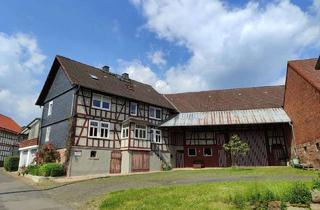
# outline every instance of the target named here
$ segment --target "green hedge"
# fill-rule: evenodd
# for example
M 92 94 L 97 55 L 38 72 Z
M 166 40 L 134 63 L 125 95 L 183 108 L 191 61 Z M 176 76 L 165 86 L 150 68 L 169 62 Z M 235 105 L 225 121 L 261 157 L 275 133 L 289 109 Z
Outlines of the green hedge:
M 36 176 L 49 176 L 53 177 L 62 176 L 64 175 L 64 168 L 62 164 L 54 163 L 45 163 L 47 164 L 39 165 L 29 165 L 26 170 L 26 173 L 29 174 Z
M 39 169 L 39 174 L 42 176 L 50 176 L 54 177 L 56 176 L 60 176 L 64 175 L 64 168 L 62 164 L 54 163 L 47 163 L 42 165 L 41 165 Z
M 7 156 L 9 157 L 5 157 L 4 162 L 4 169 L 7 171 L 17 171 L 19 166 L 19 157 L 15 156 Z
M 26 170 L 25 172 L 26 174 L 30 174 L 35 176 L 39 176 L 39 168 L 41 168 L 37 165 L 29 165 Z

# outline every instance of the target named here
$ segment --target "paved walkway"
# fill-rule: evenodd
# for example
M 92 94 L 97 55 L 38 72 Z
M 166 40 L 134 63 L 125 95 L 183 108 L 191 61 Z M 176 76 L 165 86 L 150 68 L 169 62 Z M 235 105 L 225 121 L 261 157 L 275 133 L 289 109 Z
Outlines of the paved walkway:
M 68 210 L 73 209 L 64 205 L 60 204 L 56 201 L 50 198 L 44 190 L 40 190 L 32 187 L 21 180 L 10 176 L 4 173 L 2 168 L 0 168 L 0 210 L 20 210 L 24 209 L 27 210 Z

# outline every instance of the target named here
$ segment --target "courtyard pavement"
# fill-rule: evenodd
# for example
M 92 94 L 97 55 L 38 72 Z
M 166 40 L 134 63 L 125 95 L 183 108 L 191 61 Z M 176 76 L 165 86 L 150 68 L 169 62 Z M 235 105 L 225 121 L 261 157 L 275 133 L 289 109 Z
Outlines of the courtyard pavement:
M 0 210 L 69 210 L 73 208 L 68 207 L 54 200 L 45 192 L 47 190 L 37 189 L 27 184 L 20 179 L 15 178 L 8 175 L 4 172 L 2 168 L 0 168 Z

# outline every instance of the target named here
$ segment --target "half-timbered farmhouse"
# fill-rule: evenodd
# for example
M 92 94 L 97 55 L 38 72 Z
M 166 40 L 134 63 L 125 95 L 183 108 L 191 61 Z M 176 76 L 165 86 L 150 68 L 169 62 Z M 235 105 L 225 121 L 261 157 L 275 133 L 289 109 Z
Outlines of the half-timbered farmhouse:
M 237 160 L 239 165 L 280 165 L 285 164 L 289 157 L 291 134 L 290 119 L 282 108 L 283 102 L 284 86 L 234 89 L 161 95 L 149 85 L 132 80 L 128 74 L 118 75 L 110 72 L 107 66 L 100 69 L 60 56 L 56 56 L 44 86 L 36 103 L 43 107 L 41 127 L 40 144 L 51 142 L 57 147 L 63 156 L 62 161 L 68 164 L 68 175 L 77 175 L 107 173 L 125 173 L 161 170 L 162 166 L 169 165 L 175 167 L 191 167 L 196 164 L 205 167 L 222 167 L 230 165 L 229 155 L 224 152 L 222 145 L 228 141 L 230 135 L 237 134 L 250 145 L 249 154 Z
M 4 158 L 8 156 L 16 155 L 18 152 L 18 144 L 20 139 L 19 132 L 21 131 L 21 127 L 12 119 L 11 118 L 4 115 L 0 114 L 0 166 L 3 166 Z

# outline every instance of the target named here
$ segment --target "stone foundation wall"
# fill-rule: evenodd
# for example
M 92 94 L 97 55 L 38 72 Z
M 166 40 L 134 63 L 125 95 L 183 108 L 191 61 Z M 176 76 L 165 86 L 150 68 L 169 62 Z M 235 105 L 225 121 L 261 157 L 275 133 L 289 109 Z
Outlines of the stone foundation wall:
M 320 139 L 319 139 L 312 141 L 302 144 L 297 145 L 294 147 L 296 155 L 295 153 L 295 155 L 299 157 L 301 163 L 311 164 L 316 168 L 320 168 Z

